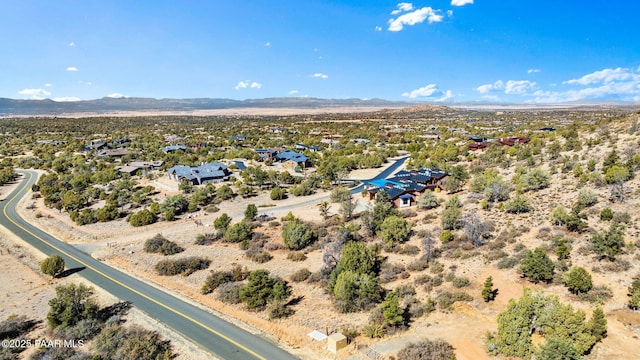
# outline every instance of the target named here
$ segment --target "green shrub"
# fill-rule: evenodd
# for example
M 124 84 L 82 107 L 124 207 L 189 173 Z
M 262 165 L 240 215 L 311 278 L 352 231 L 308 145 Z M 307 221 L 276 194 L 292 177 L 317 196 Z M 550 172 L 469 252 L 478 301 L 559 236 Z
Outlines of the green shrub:
M 273 259 L 272 255 L 266 251 L 261 251 L 251 255 L 251 260 L 258 263 L 265 263 Z
M 307 259 L 307 257 L 305 253 L 300 251 L 293 251 L 295 252 L 291 252 L 287 255 L 287 259 L 289 260 L 298 262 L 299 261 L 303 261 Z
M 194 243 L 197 245 L 209 245 L 220 239 L 223 236 L 219 233 L 206 233 L 202 234 L 198 234 Z
M 165 276 L 172 276 L 180 274 L 187 276 L 196 271 L 205 269 L 209 267 L 211 260 L 205 258 L 192 256 L 180 259 L 166 259 L 158 262 L 155 267 L 156 272 L 160 275 Z
M 68 285 L 63 285 L 56 287 L 56 297 L 49 301 L 50 310 L 47 315 L 47 319 L 50 326 L 55 329 L 59 326 L 65 327 L 72 326 L 85 319 L 97 318 L 99 308 L 94 298 L 94 289 L 83 284 L 76 285 L 72 283 Z
M 312 273 L 306 268 L 304 268 L 297 271 L 291 275 L 291 281 L 296 282 L 301 282 L 306 280 L 310 277 Z
M 554 264 L 547 255 L 542 248 L 537 248 L 533 251 L 529 251 L 523 260 L 522 258 L 520 270 L 522 274 L 534 282 L 544 281 L 545 282 L 550 282 L 553 278 Z
M 288 306 L 286 304 L 284 301 L 272 301 L 267 304 L 266 309 L 268 312 L 269 319 L 276 319 L 283 318 L 291 316 L 294 312 L 294 310 Z
M 232 220 L 226 213 L 222 213 L 219 217 L 215 219 L 213 224 L 215 229 L 220 231 L 224 233 L 227 229 Z
M 471 283 L 469 279 L 465 277 L 455 277 L 451 282 L 453 286 L 453 287 L 458 288 L 466 287 L 470 285 L 470 283 Z
M 453 303 L 460 301 L 472 301 L 474 297 L 464 292 L 458 292 L 452 293 L 445 291 L 441 293 L 436 297 L 436 302 L 439 308 L 444 310 L 450 309 Z
M 585 293 L 589 291 L 593 287 L 592 278 L 591 274 L 582 267 L 573 267 L 564 277 L 563 281 L 570 291 L 576 294 Z
M 243 286 L 241 284 L 234 282 L 228 282 L 230 283 L 225 283 L 219 286 L 217 290 L 217 296 L 219 300 L 225 303 L 230 304 L 237 304 L 241 302 L 240 294 L 240 290 Z
M 613 219 L 614 213 L 612 209 L 610 208 L 603 208 L 600 214 L 600 219 L 603 221 L 609 221 Z
M 289 221 L 283 230 L 282 234 L 284 241 L 285 246 L 290 249 L 299 250 L 304 248 L 312 244 L 316 240 L 317 236 L 312 230 L 310 226 L 300 220 L 296 218 L 296 219 Z
M 505 203 L 504 208 L 506 212 L 516 214 L 525 213 L 529 212 L 533 210 L 533 206 L 529 202 L 528 198 L 520 195 L 516 195 L 516 196 L 509 200 Z
M 270 276 L 268 271 L 264 270 L 255 270 L 248 275 L 248 283 L 240 289 L 240 299 L 245 302 L 248 309 L 253 310 L 262 310 L 271 300 L 284 301 L 290 296 L 291 292 L 290 286 L 283 280 L 279 277 L 274 277 Z
M 225 241 L 235 243 L 251 239 L 252 229 L 251 225 L 244 221 L 240 222 L 228 227 L 225 233 L 224 237 Z
M 397 355 L 397 359 L 427 360 L 455 360 L 456 356 L 452 345 L 441 339 L 435 340 L 424 340 L 417 343 L 410 343 L 402 348 Z
M 208 294 L 212 292 L 216 289 L 221 285 L 230 282 L 234 280 L 233 274 L 228 271 L 211 271 L 210 275 L 206 278 L 205 282 L 201 288 L 201 294 Z
M 157 216 L 153 213 L 147 209 L 143 209 L 143 210 L 131 215 L 129 219 L 129 223 L 133 226 L 136 227 L 148 225 L 155 223 L 157 220 Z
M 598 202 L 598 196 L 592 191 L 588 189 L 581 189 L 578 194 L 577 203 L 578 206 L 583 208 L 590 207 L 594 205 Z
M 396 216 L 390 216 L 385 219 L 380 226 L 379 233 L 380 238 L 384 241 L 387 246 L 392 246 L 399 243 L 405 242 L 410 238 L 411 232 L 412 224 L 403 218 Z
M 134 325 L 129 328 L 125 328 L 118 325 L 110 325 L 105 328 L 94 340 L 93 346 L 97 353 L 100 359 L 121 359 L 125 360 L 140 359 L 170 359 L 174 356 L 171 349 L 171 345 L 169 341 L 163 339 L 157 332 L 144 329 Z
M 381 324 L 374 323 L 370 322 L 363 328 L 363 334 L 368 337 L 371 338 L 381 338 L 384 336 L 385 332 L 383 325 Z
M 454 238 L 454 237 L 453 233 L 449 230 L 444 230 L 440 235 L 440 241 L 443 243 L 447 243 L 453 240 Z
M 160 234 L 158 234 L 153 237 L 145 241 L 143 248 L 145 252 L 152 253 L 160 253 L 166 256 L 176 254 L 184 251 L 184 248 L 181 247 L 174 242 L 170 241 Z
M 65 267 L 65 263 L 64 259 L 60 256 L 56 254 L 52 254 L 52 255 L 46 258 L 40 265 L 41 272 L 46 275 L 54 277 L 58 275 L 63 272 Z

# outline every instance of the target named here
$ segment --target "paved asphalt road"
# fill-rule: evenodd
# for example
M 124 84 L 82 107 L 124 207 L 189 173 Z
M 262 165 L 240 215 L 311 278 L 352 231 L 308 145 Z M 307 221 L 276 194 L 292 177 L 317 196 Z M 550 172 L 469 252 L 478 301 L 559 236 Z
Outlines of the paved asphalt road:
M 241 329 L 199 308 L 104 264 L 72 246 L 62 242 L 29 224 L 16 213 L 15 208 L 17 203 L 26 193 L 37 179 L 37 174 L 32 171 L 23 171 L 24 177 L 19 187 L 10 194 L 1 202 L 0 224 L 37 249 L 47 255 L 57 253 L 64 258 L 67 269 L 84 268 L 78 273 L 88 281 L 114 295 L 123 301 L 127 301 L 153 318 L 165 324 L 219 358 L 233 360 L 256 359 L 272 359 L 277 360 L 296 359 L 292 355 L 286 352 L 270 341 Z

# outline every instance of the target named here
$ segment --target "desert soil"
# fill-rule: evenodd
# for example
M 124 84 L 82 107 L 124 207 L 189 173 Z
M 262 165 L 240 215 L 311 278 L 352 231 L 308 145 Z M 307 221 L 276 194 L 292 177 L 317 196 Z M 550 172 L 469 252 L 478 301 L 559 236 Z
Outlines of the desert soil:
M 214 295 L 202 295 L 198 292 L 209 271 L 199 271 L 187 277 L 159 277 L 152 268 L 163 257 L 142 251 L 144 241 L 159 233 L 187 249 L 180 256 L 205 256 L 212 260 L 211 270 L 227 269 L 234 264 L 245 266 L 250 270 L 263 269 L 287 279 L 296 271 L 305 268 L 313 272 L 322 268 L 322 249 L 312 248 L 307 251 L 308 259 L 299 263 L 286 260 L 287 251 L 276 248 L 282 243 L 280 226 L 263 225 L 255 231 L 263 233 L 274 250 L 269 250 L 274 258 L 267 263 L 257 264 L 246 257 L 236 244 L 217 243 L 210 246 L 197 246 L 193 244 L 196 234 L 213 231 L 207 227 L 223 211 L 239 219 L 247 204 L 267 205 L 275 203 L 263 195 L 249 199 L 239 199 L 222 203 L 218 213 L 199 215 L 205 227 L 196 227 L 192 221 L 179 220 L 171 223 L 160 223 L 141 228 L 132 228 L 123 221 L 77 227 L 69 220 L 68 215 L 45 208 L 40 200 L 27 199 L 22 205 L 21 213 L 33 223 L 67 241 L 92 251 L 93 256 L 109 264 L 233 318 L 259 333 L 267 334 L 303 359 L 327 359 L 364 358 L 355 345 L 369 346 L 385 356 L 393 356 L 404 344 L 426 338 L 443 338 L 455 346 L 457 359 L 489 359 L 484 344 L 485 332 L 497 330 L 496 315 L 506 309 L 509 299 L 518 299 L 525 287 L 541 290 L 585 311 L 589 317 L 594 305 L 575 299 L 562 285 L 536 285 L 521 279 L 516 269 L 502 270 L 479 254 L 465 259 L 445 258 L 437 260 L 444 265 L 445 273 L 455 270 L 456 276 L 464 276 L 471 280 L 471 286 L 463 289 L 474 297 L 473 301 L 455 304 L 449 312 L 438 311 L 414 321 L 408 330 L 382 340 L 372 340 L 361 337 L 336 356 L 326 350 L 326 344 L 313 341 L 306 334 L 314 330 L 334 332 L 346 327 L 359 327 L 367 323 L 368 313 L 338 314 L 329 295 L 315 285 L 291 282 L 294 297 L 300 297 L 300 303 L 294 306 L 295 314 L 288 319 L 269 321 L 265 313 L 246 312 L 242 305 L 226 305 L 217 300 Z M 498 233 L 504 228 L 516 229 L 518 234 L 509 239 L 506 250 L 512 253 L 517 243 L 530 249 L 547 244 L 546 239 L 557 233 L 573 239 L 572 264 L 587 268 L 592 274 L 595 285 L 609 285 L 615 294 L 604 306 L 609 328 L 608 336 L 594 348 L 588 359 L 635 359 L 640 348 L 640 314 L 628 311 L 626 291 L 632 276 L 640 272 L 637 251 L 620 257 L 631 264 L 629 270 L 622 272 L 600 272 L 591 255 L 583 255 L 577 250 L 587 244 L 588 234 L 575 235 L 551 226 L 547 215 L 559 204 L 570 207 L 574 200 L 565 189 L 575 187 L 575 178 L 555 173 L 551 186 L 534 194 L 535 211 L 529 214 L 507 214 L 496 209 L 485 211 L 468 199 L 465 192 L 459 194 L 467 211 L 475 211 L 485 219 L 493 221 Z M 636 208 L 640 204 L 637 178 L 629 183 L 631 197 L 625 206 L 608 202 L 608 188 L 594 189 L 602 200 L 588 211 L 590 217 L 595 218 L 602 208 L 609 206 L 616 211 Z M 438 234 L 441 208 L 419 212 L 408 218 L 416 224 L 414 231 L 423 230 Z M 485 304 L 480 297 L 480 290 L 485 277 L 493 276 L 494 285 L 499 291 L 496 301 Z M 430 292 L 417 285 L 417 296 L 422 302 L 444 290 L 457 291 L 448 282 Z M 627 243 L 639 241 L 638 213 L 631 211 L 632 222 L 627 231 Z M 408 265 L 416 257 L 383 252 L 390 263 Z M 293 214 L 314 221 L 320 220 L 316 206 L 308 206 Z M 160 178 L 156 187 L 162 191 L 161 196 L 177 193 L 177 189 Z M 411 284 L 421 273 L 411 272 L 408 278 L 383 285 L 390 289 L 402 284 Z M 420 246 L 420 239 L 413 237 L 409 244 Z M 592 153 L 605 154 L 607 149 L 595 148 Z M 300 199 L 292 198 L 284 201 L 292 204 Z M 260 207 L 259 212 L 269 212 L 269 207 Z M 35 208 L 27 211 L 26 204 L 34 204 Z M 440 193 L 438 197 L 445 200 L 449 195 Z M 362 204 L 367 201 L 356 196 Z M 313 195 L 321 198 L 327 194 Z

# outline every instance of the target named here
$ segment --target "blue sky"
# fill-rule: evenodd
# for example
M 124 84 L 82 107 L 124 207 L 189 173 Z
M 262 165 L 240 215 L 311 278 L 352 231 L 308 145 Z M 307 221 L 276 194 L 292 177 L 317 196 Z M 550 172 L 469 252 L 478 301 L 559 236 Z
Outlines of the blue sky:
M 624 0 L 594 1 L 554 0 L 435 0 L 406 2 L 371 0 L 345 1 L 313 0 L 302 1 L 276 0 L 199 1 L 3 0 L 0 12 L 0 97 L 30 99 L 85 100 L 111 96 L 170 98 L 210 97 L 239 99 L 296 96 L 331 98 L 376 98 L 438 102 L 489 101 L 493 102 L 548 103 L 593 100 L 640 101 L 640 29 L 637 25 L 640 2 Z

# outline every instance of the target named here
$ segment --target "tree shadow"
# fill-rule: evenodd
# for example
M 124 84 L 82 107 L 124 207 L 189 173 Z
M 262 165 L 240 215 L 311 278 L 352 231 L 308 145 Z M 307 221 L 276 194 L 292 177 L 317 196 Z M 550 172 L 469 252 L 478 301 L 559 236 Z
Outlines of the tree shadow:
M 9 339 L 18 338 L 31 331 L 38 325 L 44 321 L 40 320 L 28 319 L 24 316 L 19 316 L 12 318 L 11 317 L 1 323 L 0 334 L 0 339 Z
M 285 304 L 285 306 L 289 306 L 298 305 L 304 298 L 303 294 L 302 296 L 295 297 Z
M 62 272 L 56 275 L 55 278 L 64 278 L 69 276 L 80 271 L 84 270 L 87 267 L 76 267 L 78 268 L 73 268 L 65 270 Z
M 118 302 L 106 307 L 99 310 L 98 314 L 98 318 L 105 322 L 109 319 L 114 316 L 121 316 L 125 315 L 132 306 L 131 302 L 125 301 L 121 301 L 123 302 Z

